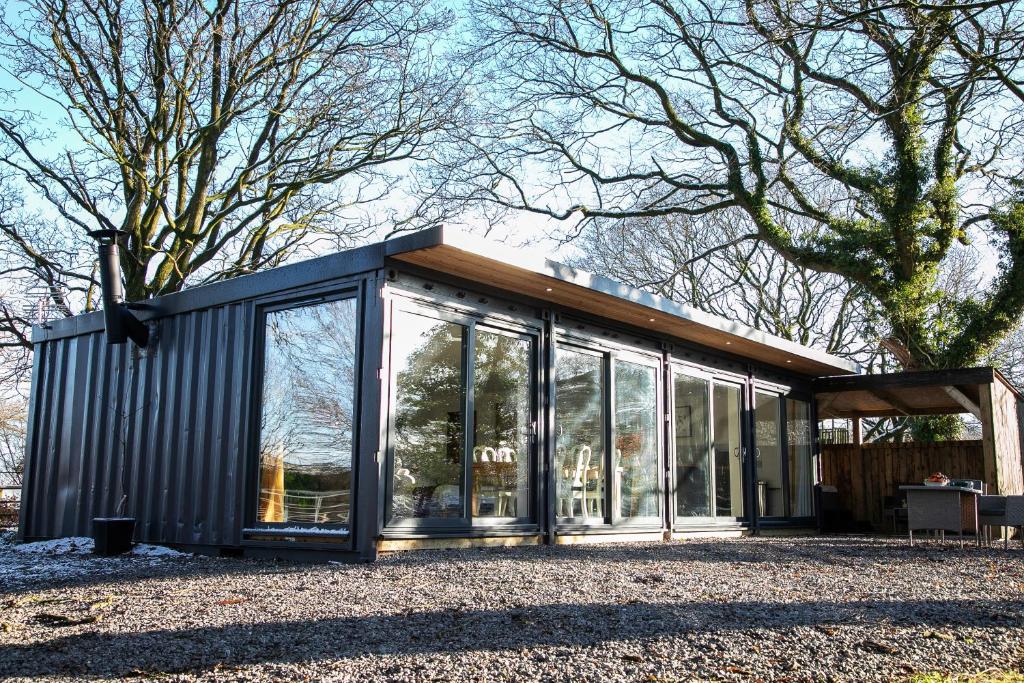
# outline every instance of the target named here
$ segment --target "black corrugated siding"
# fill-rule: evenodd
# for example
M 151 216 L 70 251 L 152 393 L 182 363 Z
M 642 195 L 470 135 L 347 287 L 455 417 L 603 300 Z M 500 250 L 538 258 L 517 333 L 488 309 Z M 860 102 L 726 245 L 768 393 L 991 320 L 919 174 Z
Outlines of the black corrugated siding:
M 248 428 L 253 309 L 252 303 L 235 303 L 160 319 L 155 347 L 141 353 L 130 344 L 109 346 L 101 332 L 37 343 L 22 525 L 24 538 L 90 535 L 92 517 L 113 515 L 118 502 L 123 464 L 127 453 L 127 514 L 137 517 L 136 538 L 141 541 L 201 545 L 239 545 L 244 503 L 244 460 Z

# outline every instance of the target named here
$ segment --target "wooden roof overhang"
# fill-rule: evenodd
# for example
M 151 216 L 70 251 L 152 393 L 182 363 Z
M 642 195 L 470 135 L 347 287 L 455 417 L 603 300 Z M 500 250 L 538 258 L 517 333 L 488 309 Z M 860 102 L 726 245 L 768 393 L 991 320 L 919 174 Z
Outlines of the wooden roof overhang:
M 970 413 L 981 418 L 981 392 L 986 385 L 999 381 L 1020 397 L 1019 392 L 993 367 L 948 370 L 916 371 L 869 375 L 849 375 L 820 377 L 813 380 L 812 385 L 816 399 L 819 419 L 957 414 Z
M 813 377 L 861 371 L 855 363 L 677 303 L 609 279 L 581 271 L 532 253 L 487 241 L 440 226 L 385 242 L 388 258 L 556 305 L 570 311 L 577 311 L 687 341 L 754 361 Z

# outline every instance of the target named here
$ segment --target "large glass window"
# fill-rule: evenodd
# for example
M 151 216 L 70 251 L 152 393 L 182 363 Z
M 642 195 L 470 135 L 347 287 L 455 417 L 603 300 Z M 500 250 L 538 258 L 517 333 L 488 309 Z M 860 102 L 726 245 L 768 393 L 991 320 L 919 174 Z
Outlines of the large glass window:
M 346 525 L 349 521 L 352 478 L 353 426 L 357 337 L 357 307 L 354 299 L 344 299 L 267 312 L 265 319 L 264 365 L 260 433 L 260 468 L 257 520 L 264 523 L 327 525 Z
M 786 515 L 783 480 L 783 443 L 781 439 L 781 413 L 780 396 L 755 391 L 755 449 L 757 480 L 757 503 L 759 516 L 780 517 Z
M 620 517 L 624 518 L 657 516 L 659 512 L 657 391 L 656 368 L 620 360 L 615 362 L 615 423 L 616 445 L 613 464 L 616 480 L 615 495 Z
M 713 408 L 714 424 L 713 431 L 715 516 L 740 518 L 744 516 L 743 497 L 743 455 L 741 419 L 742 413 L 742 394 L 740 386 L 716 383 L 713 388 Z
M 739 386 L 714 382 L 680 373 L 673 373 L 674 407 L 676 487 L 676 517 L 714 517 L 739 518 L 743 516 L 743 464 L 741 436 L 742 394 Z
M 391 360 L 393 370 L 391 456 L 389 464 L 391 483 L 389 522 L 417 526 L 457 526 L 534 519 L 534 451 L 536 339 L 533 335 L 497 329 L 458 315 L 403 304 L 410 308 L 396 308 L 392 317 Z
M 813 487 L 816 477 L 816 469 L 813 455 L 811 429 L 810 406 L 809 402 L 786 398 L 787 431 L 788 435 L 790 476 L 789 476 L 792 517 L 808 517 L 813 515 Z
M 709 430 L 708 414 L 709 408 L 709 382 L 705 380 L 677 373 L 673 376 L 675 439 L 676 510 L 676 516 L 689 517 L 709 517 L 713 515 L 711 501 L 712 474 L 710 465 Z
M 392 340 L 392 363 L 395 369 L 394 408 L 392 516 L 396 518 L 460 518 L 464 516 L 464 350 L 467 330 L 464 326 L 396 309 L 393 317 Z
M 472 508 L 474 517 L 513 518 L 530 516 L 531 469 L 530 442 L 532 406 L 531 393 L 532 339 L 491 331 L 478 327 L 476 331 L 474 358 L 474 418 L 472 460 Z
M 557 492 L 556 515 L 561 518 L 575 518 L 603 520 L 605 516 L 604 503 L 605 488 L 604 455 L 605 424 L 604 405 L 605 386 L 603 356 L 561 347 L 557 352 L 555 429 L 556 433 L 556 470 Z

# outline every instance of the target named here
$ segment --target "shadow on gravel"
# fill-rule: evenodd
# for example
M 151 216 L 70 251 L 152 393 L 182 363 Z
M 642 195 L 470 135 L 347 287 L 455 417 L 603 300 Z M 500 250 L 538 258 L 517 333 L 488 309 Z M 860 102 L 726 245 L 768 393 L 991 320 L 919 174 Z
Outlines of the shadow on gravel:
M 0 671 L 5 676 L 81 675 L 123 676 L 160 673 L 199 673 L 226 666 L 300 663 L 321 660 L 337 660 L 366 655 L 405 655 L 518 649 L 541 646 L 595 646 L 611 640 L 628 641 L 689 634 L 725 633 L 741 629 L 788 629 L 800 626 L 863 625 L 1014 627 L 1024 626 L 1024 601 L 965 600 L 961 601 L 884 601 L 788 603 L 738 600 L 733 602 L 704 602 L 673 604 L 620 604 L 551 605 L 505 610 L 472 610 L 413 612 L 407 614 L 220 626 L 130 633 L 80 633 L 36 644 L 10 645 L 0 650 Z

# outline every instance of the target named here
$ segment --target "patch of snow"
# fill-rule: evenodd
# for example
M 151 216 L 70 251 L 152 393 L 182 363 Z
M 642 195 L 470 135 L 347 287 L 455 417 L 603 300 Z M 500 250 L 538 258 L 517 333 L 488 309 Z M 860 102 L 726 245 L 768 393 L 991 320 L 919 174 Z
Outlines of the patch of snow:
M 135 545 L 131 554 L 132 556 L 143 557 L 158 558 L 165 557 L 169 558 L 174 557 L 189 557 L 190 554 L 175 550 L 171 548 L 163 546 L 139 543 Z
M 84 554 L 93 553 L 94 543 L 93 539 L 86 537 L 69 537 L 23 544 L 17 544 L 10 547 L 15 553 L 32 553 L 56 555 L 69 554 Z
M 94 544 L 90 537 L 72 537 L 15 545 L 13 535 L 5 535 L 0 538 L 0 592 L 25 587 L 33 587 L 85 577 L 109 576 L 134 566 L 157 565 L 176 558 L 193 558 L 193 556 L 167 547 L 148 544 L 136 544 L 131 552 L 121 556 L 100 557 L 93 554 Z
M 10 546 L 11 551 L 18 553 L 57 555 L 78 555 L 91 554 L 95 548 L 93 539 L 86 537 L 69 537 Z M 124 556 L 153 558 L 166 557 L 186 557 L 188 554 L 163 546 L 139 543 L 135 544 L 130 554 Z

